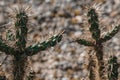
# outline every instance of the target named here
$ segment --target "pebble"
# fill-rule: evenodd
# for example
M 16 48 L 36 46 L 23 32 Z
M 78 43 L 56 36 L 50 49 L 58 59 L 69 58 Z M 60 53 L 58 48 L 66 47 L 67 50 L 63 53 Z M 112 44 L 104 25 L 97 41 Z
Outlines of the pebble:
M 62 80 L 70 80 L 67 78 L 62 78 Z
M 4 18 L 3 14 L 0 14 L 0 23 L 3 23 L 4 22 Z

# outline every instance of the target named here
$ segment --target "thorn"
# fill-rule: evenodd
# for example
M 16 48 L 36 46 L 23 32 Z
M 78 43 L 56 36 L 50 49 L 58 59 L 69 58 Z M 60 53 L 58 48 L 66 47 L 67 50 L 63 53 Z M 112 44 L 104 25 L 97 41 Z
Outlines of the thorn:
M 65 30 L 61 30 L 63 31 L 60 31 L 59 35 L 61 35 L 65 33 Z

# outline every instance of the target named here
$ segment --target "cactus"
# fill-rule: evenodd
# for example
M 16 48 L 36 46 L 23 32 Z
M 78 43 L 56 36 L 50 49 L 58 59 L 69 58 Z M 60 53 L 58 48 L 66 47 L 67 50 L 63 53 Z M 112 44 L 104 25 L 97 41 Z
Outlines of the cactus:
M 62 37 L 62 33 L 58 33 L 58 34 L 53 36 L 47 40 L 39 43 L 28 46 L 26 46 L 27 40 L 26 41 L 28 29 L 27 24 L 29 20 L 29 18 L 25 10 L 25 9 L 20 8 L 19 11 L 16 12 L 15 17 L 15 25 L 14 23 L 16 32 L 15 39 L 15 47 L 11 47 L 11 46 L 6 44 L 1 38 L 0 41 L 0 51 L 5 52 L 6 55 L 12 55 L 14 57 L 13 64 L 13 73 L 14 79 L 12 80 L 24 80 L 25 73 L 27 61 L 28 56 L 31 56 L 36 54 L 41 51 L 43 51 L 49 48 L 54 46 L 59 42 L 61 41 Z
M 119 72 L 118 73 L 119 63 L 117 61 L 117 57 L 115 56 L 111 56 L 108 62 L 109 66 L 108 67 L 108 72 L 109 70 L 108 76 L 109 80 L 118 80 L 118 76 Z
M 103 52 L 103 43 L 109 40 L 113 37 L 114 37 L 117 32 L 119 32 L 120 28 L 120 25 L 116 26 L 115 27 L 112 31 L 108 33 L 103 37 L 99 36 L 101 35 L 101 32 L 99 28 L 99 23 L 98 16 L 95 9 L 94 8 L 90 8 L 87 15 L 89 17 L 88 20 L 88 21 L 90 25 L 89 31 L 91 32 L 92 36 L 93 40 L 94 38 L 94 43 L 91 41 L 90 41 L 83 39 L 76 39 L 76 43 L 77 42 L 82 45 L 93 47 L 96 52 L 96 54 L 98 61 L 98 65 L 100 66 L 99 69 L 99 75 L 101 79 L 102 80 L 106 80 L 107 79 L 105 65 L 103 57 L 104 53 Z M 92 78 L 91 80 L 93 80 Z

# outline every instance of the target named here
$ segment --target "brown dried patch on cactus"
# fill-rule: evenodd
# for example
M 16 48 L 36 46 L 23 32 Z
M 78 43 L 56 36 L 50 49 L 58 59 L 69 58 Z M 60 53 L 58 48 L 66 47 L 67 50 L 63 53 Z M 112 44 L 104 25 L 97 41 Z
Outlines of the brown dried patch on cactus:
M 99 68 L 98 64 L 98 60 L 95 54 L 97 53 L 93 52 L 95 51 L 89 50 L 89 65 L 88 70 L 90 71 L 89 78 L 91 80 L 100 80 L 99 71 L 98 73 Z

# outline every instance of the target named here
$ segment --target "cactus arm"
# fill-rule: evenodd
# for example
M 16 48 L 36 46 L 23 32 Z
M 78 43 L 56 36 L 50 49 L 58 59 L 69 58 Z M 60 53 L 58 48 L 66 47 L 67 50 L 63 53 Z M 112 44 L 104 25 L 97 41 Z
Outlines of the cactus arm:
M 77 39 L 76 42 L 82 45 L 87 46 L 94 46 L 94 43 L 91 42 L 84 39 Z
M 27 14 L 23 11 L 24 12 L 20 12 L 20 13 L 16 15 L 16 19 L 17 19 L 15 23 L 16 31 L 16 42 L 17 40 L 16 44 L 17 48 L 21 51 L 23 51 L 25 49 L 26 45 L 27 32 L 28 30 L 27 26 L 28 18 Z
M 89 17 L 88 22 L 90 23 L 91 27 L 89 29 L 92 34 L 93 40 L 94 38 L 97 42 L 100 38 L 100 34 L 101 34 L 99 27 L 99 23 L 98 16 L 94 9 L 92 9 L 88 12 L 87 16 Z
M 25 51 L 26 55 L 30 56 L 36 54 L 40 51 L 42 51 L 46 50 L 46 49 L 54 46 L 59 42 L 60 42 L 62 38 L 62 34 L 58 34 L 53 36 L 47 40 L 40 43 L 38 43 L 34 45 L 32 45 L 26 48 Z
M 2 40 L 0 40 L 0 51 L 4 52 L 9 55 L 16 53 L 15 52 L 14 48 L 11 47 L 2 42 Z
M 106 34 L 105 37 L 100 39 L 102 42 L 105 42 L 109 40 L 113 37 L 118 33 L 120 29 L 120 25 L 119 25 L 115 27 L 111 32 Z
M 28 20 L 28 16 L 24 9 L 21 8 L 16 15 L 15 24 L 16 34 L 15 39 L 16 41 L 15 46 L 16 50 L 17 50 L 14 55 L 13 66 L 14 64 L 13 68 L 13 72 L 14 78 L 13 80 L 23 80 L 25 73 L 26 65 L 27 61 L 27 57 L 24 53 L 24 49 L 25 51 L 27 41 L 26 41 L 28 29 L 27 26 Z

